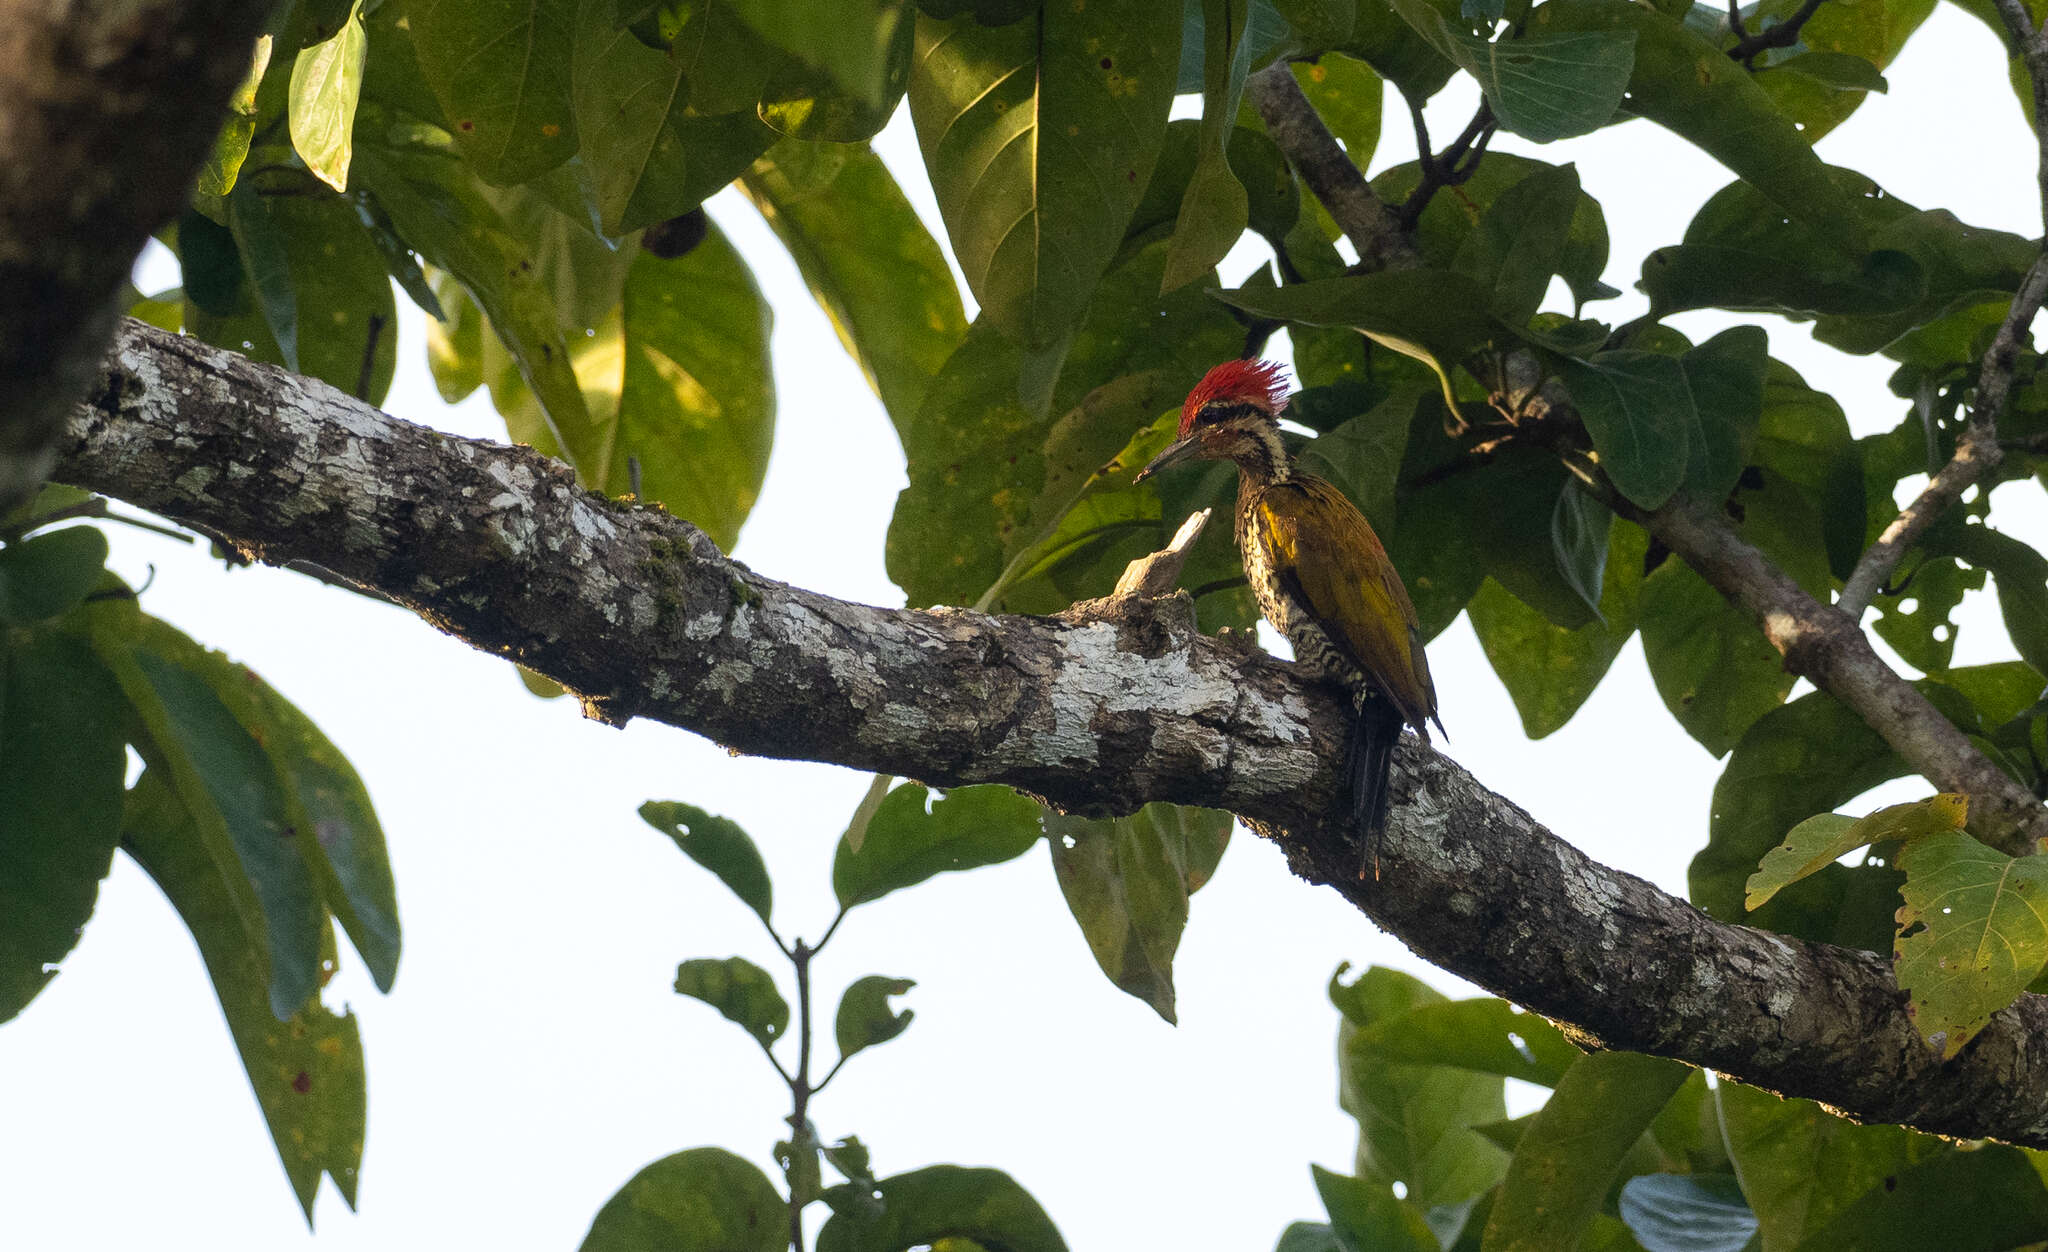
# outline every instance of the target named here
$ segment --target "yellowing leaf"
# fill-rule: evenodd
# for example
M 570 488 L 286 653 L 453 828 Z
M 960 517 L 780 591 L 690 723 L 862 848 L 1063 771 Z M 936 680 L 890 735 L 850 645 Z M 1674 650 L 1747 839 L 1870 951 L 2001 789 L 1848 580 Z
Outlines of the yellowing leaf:
M 2048 861 L 2038 857 L 2012 858 L 1959 832 L 1922 837 L 1899 858 L 1906 877 L 1894 956 L 1897 980 L 1910 997 L 1909 1011 L 1921 1035 L 1946 1058 L 1954 1056 L 1995 1012 L 2012 1002 L 2048 963 Z
M 1745 909 L 1755 911 L 1782 889 L 1814 873 L 1857 847 L 1890 840 L 1908 841 L 1931 834 L 1960 830 L 1967 818 L 1968 796 L 1957 793 L 1943 793 L 1924 799 L 1883 808 L 1860 819 L 1829 813 L 1810 818 L 1795 826 L 1782 844 L 1768 852 L 1746 885 Z

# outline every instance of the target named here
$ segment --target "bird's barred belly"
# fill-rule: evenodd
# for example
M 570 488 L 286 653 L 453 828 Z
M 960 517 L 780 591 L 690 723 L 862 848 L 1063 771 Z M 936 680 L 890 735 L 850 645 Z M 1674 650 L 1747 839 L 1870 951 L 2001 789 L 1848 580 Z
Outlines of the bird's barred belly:
M 1298 663 L 1318 672 L 1360 700 L 1371 688 L 1365 674 L 1285 588 L 1264 545 L 1254 542 L 1242 546 L 1247 575 L 1264 618 L 1291 642 Z

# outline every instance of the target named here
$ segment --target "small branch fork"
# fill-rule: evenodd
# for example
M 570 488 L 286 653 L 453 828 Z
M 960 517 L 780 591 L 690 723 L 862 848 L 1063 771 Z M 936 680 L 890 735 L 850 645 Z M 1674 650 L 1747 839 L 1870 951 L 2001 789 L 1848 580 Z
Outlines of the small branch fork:
M 1791 47 L 1797 43 L 1803 27 L 1814 15 L 1825 0 L 1807 0 L 1790 18 L 1754 33 L 1747 30 L 1740 12 L 1740 0 L 1728 0 L 1728 18 L 1730 29 L 1739 42 L 1726 54 L 1748 69 L 1754 69 L 1754 60 L 1768 49 Z
M 1407 100 L 1415 133 L 1422 180 L 1395 214 L 1404 229 L 1411 231 L 1437 192 L 1445 187 L 1462 185 L 1474 174 L 1498 125 L 1489 102 L 1484 97 L 1465 129 L 1442 154 L 1434 151 L 1421 104 Z

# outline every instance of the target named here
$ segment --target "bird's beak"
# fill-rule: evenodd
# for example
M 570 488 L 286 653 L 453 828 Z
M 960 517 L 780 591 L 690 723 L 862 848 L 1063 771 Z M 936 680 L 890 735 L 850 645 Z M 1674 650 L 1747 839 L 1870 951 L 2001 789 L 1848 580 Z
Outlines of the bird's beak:
M 1157 472 L 1195 457 L 1199 454 L 1201 448 L 1199 436 L 1190 435 L 1167 446 L 1133 478 L 1134 485 L 1143 481 Z

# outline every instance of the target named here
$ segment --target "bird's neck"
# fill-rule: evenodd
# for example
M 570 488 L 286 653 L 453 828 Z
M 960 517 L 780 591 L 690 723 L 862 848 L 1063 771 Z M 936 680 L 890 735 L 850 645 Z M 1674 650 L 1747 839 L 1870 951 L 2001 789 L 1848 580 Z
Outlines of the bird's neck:
M 1245 485 L 1253 487 L 1263 487 L 1292 480 L 1296 476 L 1293 459 L 1287 449 L 1278 425 L 1271 422 L 1262 422 L 1249 429 L 1233 451 L 1232 459 L 1238 464 Z

